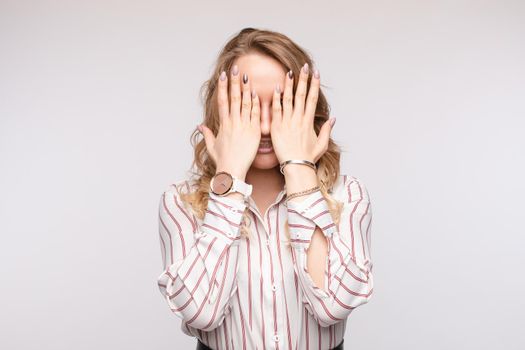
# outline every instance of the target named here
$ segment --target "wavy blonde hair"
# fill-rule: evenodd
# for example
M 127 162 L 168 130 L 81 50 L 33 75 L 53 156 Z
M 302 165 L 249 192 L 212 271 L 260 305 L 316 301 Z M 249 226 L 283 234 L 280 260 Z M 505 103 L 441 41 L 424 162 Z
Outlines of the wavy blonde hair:
M 218 91 L 217 78 L 222 71 L 230 71 L 236 59 L 249 53 L 260 53 L 279 61 L 285 71 L 292 70 L 297 78 L 304 63 L 308 63 L 309 67 L 313 67 L 313 60 L 306 51 L 283 34 L 274 31 L 251 28 L 244 28 L 230 39 L 219 53 L 212 76 L 201 86 L 201 97 L 203 105 L 204 124 L 217 136 L 220 122 L 217 101 L 217 95 Z M 177 187 L 181 200 L 190 206 L 196 216 L 202 220 L 204 217 L 208 202 L 210 181 L 216 171 L 216 165 L 207 152 L 206 144 L 197 127 L 189 138 L 194 150 L 194 158 L 190 172 L 194 182 L 193 191 L 183 191 L 184 186 Z M 340 147 L 330 138 L 327 150 L 316 163 L 318 183 L 323 195 L 326 199 L 334 221 L 338 226 L 342 204 L 331 196 L 332 187 L 340 175 Z M 322 91 L 320 89 L 314 119 L 314 129 L 318 135 L 320 128 L 329 118 L 330 107 Z M 251 234 L 249 228 L 251 220 L 248 206 L 243 215 L 241 226 L 241 237 L 250 238 Z M 285 233 L 288 245 L 290 240 L 289 226 L 286 220 L 285 225 Z M 294 79 L 293 95 L 297 88 L 298 79 Z M 311 74 L 307 86 L 309 92 Z

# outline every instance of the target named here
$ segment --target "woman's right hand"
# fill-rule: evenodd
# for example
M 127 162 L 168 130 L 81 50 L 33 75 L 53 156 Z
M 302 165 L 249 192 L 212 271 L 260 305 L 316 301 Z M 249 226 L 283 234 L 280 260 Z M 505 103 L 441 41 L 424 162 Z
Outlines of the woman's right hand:
M 201 123 L 199 130 L 203 133 L 208 153 L 215 163 L 217 172 L 225 171 L 244 181 L 247 173 L 257 153 L 259 147 L 261 135 L 260 126 L 260 106 L 258 96 L 250 93 L 250 82 L 248 78 L 246 83 L 242 82 L 237 65 L 234 65 L 231 76 L 230 99 L 228 95 L 228 75 L 223 71 L 218 79 L 218 93 L 217 98 L 220 122 L 220 126 L 216 137 L 208 127 Z

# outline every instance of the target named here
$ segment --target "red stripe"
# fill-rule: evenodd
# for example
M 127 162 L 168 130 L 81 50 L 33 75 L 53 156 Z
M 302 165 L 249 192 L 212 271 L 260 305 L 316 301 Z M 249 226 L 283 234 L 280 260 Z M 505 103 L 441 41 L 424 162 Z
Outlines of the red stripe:
M 263 349 L 266 349 L 266 345 L 265 326 L 263 296 L 263 271 L 262 256 L 262 252 L 263 248 L 262 247 L 260 235 L 257 223 L 258 223 L 257 218 L 253 212 L 252 211 L 253 221 L 256 229 L 258 240 L 259 246 L 260 266 L 259 264 L 260 278 L 260 305 L 261 311 L 262 333 Z
M 250 328 L 252 331 L 252 286 L 251 271 L 251 267 L 250 246 L 250 240 L 246 239 L 247 254 L 248 268 L 248 297 L 249 317 L 249 322 Z
M 277 320 L 276 299 L 276 295 L 275 291 L 272 290 L 273 304 L 273 312 L 274 334 L 277 333 Z M 269 245 L 266 245 L 269 254 L 270 260 L 270 265 L 271 279 L 272 287 L 274 283 L 273 262 L 271 251 Z M 271 238 L 271 225 L 269 215 L 269 211 L 268 209 L 267 214 L 268 219 L 267 219 L 269 230 L 269 235 Z M 279 349 L 278 342 L 276 345 L 276 349 Z
M 243 345 L 243 349 L 246 350 L 247 345 L 246 341 L 245 322 L 240 301 L 239 293 L 236 293 L 237 297 L 238 305 L 240 314 L 242 331 Z M 233 348 L 233 345 L 232 346 Z
M 306 229 L 310 230 L 315 229 L 315 226 L 307 226 L 300 224 L 287 223 L 289 224 L 287 225 L 291 228 L 299 228 Z
M 214 198 L 210 197 L 208 198 L 218 205 L 226 208 L 232 211 L 239 213 L 244 213 L 244 211 L 242 210 L 240 210 L 234 207 L 219 201 Z
M 276 217 L 276 233 L 278 245 L 277 249 L 280 266 L 281 274 L 281 281 L 282 289 L 284 294 L 285 306 L 286 310 L 287 328 L 288 342 L 289 346 L 288 349 L 292 349 L 292 343 L 290 327 L 290 322 L 289 317 L 287 300 L 283 268 L 281 253 L 281 243 L 279 229 L 279 215 L 280 211 L 278 207 Z
M 358 182 L 356 182 L 359 188 L 360 194 L 360 198 L 356 203 L 351 212 L 349 216 L 349 223 L 351 238 L 351 244 L 352 250 L 351 248 L 352 255 L 355 259 L 355 244 L 354 240 L 353 221 L 353 217 L 356 210 L 362 200 L 362 192 L 361 187 L 360 187 Z M 350 186 L 352 182 L 349 183 L 347 188 L 349 199 L 349 204 L 351 201 L 351 193 Z
M 241 226 L 237 223 L 229 220 L 228 218 L 221 214 L 213 211 L 209 209 L 206 209 L 205 212 L 210 214 L 225 221 L 226 222 L 230 225 L 235 227 L 238 228 Z
M 190 324 L 197 319 L 209 297 L 210 291 L 211 293 L 211 288 L 208 288 L 208 292 L 206 293 L 205 297 L 200 306 L 197 312 L 187 323 Z M 220 266 L 220 261 L 221 263 L 223 257 L 227 252 L 229 247 L 228 246 L 224 248 L 224 249 L 220 255 L 213 272 L 211 280 L 214 280 L 219 266 Z M 225 271 L 227 270 L 226 268 Z
M 218 297 L 217 296 L 217 301 L 215 302 L 215 306 L 214 311 L 212 317 L 209 322 L 204 328 L 208 328 L 213 322 L 216 319 L 218 307 L 220 303 L 222 294 L 225 284 L 226 276 L 229 269 L 229 265 L 228 263 L 229 261 L 230 251 L 228 248 L 226 251 L 226 262 L 225 262 L 223 278 L 221 284 Z M 206 296 L 205 300 L 208 300 L 207 299 L 209 292 Z M 225 296 L 228 297 L 228 295 Z
M 194 221 L 192 220 L 187 212 L 179 203 L 176 196 L 174 196 L 175 202 L 175 203 L 179 209 L 186 217 L 190 223 L 192 227 L 193 232 L 197 231 L 196 230 L 196 226 Z
M 368 201 L 366 209 L 361 218 L 359 223 L 360 231 L 362 245 L 362 249 L 363 259 L 366 260 L 367 258 L 367 256 L 365 250 L 365 241 L 363 237 L 362 225 L 362 221 L 363 221 L 367 214 L 369 209 L 370 204 Z
M 205 227 L 209 228 L 221 234 L 225 237 L 233 241 L 234 240 L 238 238 L 239 237 L 233 238 L 229 236 L 223 231 L 217 228 L 206 223 L 203 223 L 202 226 Z

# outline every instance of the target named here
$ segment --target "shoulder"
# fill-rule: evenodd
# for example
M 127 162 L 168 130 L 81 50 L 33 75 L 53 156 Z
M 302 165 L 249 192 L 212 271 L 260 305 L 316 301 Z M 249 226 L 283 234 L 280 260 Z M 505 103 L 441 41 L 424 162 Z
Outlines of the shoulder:
M 339 174 L 339 177 L 334 184 L 333 189 L 333 194 L 338 200 L 345 201 L 352 201 L 356 200 L 363 199 L 369 200 L 369 193 L 367 187 L 361 178 L 347 173 Z

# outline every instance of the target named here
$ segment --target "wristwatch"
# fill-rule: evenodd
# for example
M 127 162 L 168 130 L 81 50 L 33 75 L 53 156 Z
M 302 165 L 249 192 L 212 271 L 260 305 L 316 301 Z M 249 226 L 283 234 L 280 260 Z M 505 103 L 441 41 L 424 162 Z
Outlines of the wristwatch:
M 252 191 L 252 185 L 248 184 L 229 173 L 224 171 L 220 171 L 215 174 L 212 178 L 210 184 L 210 188 L 213 193 L 220 196 L 224 196 L 232 192 L 238 192 L 243 194 L 245 200 L 251 195 Z

